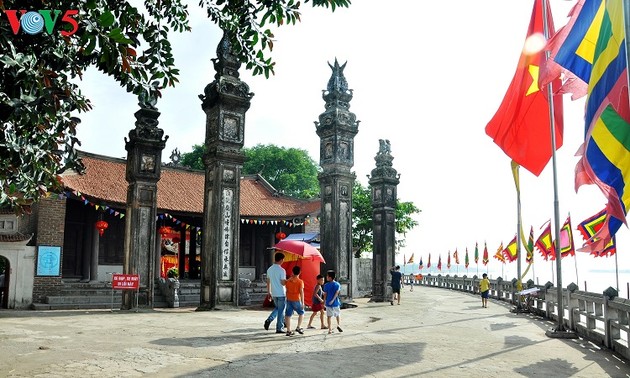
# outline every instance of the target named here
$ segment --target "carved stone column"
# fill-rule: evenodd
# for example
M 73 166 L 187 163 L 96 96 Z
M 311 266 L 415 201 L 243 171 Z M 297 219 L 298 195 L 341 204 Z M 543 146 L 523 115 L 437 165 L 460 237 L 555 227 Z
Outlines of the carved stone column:
M 137 299 L 135 290 L 124 290 L 122 308 L 129 309 L 136 307 L 136 301 L 141 306 L 152 307 L 153 303 L 154 284 L 157 277 L 155 268 L 158 252 L 156 248 L 157 185 L 161 172 L 161 153 L 165 146 L 168 136 L 163 138 L 164 131 L 157 127 L 160 114 L 155 106 L 155 98 L 141 99 L 140 105 L 141 109 L 135 113 L 136 120 L 135 127 L 129 133 L 129 140 L 125 139 L 125 146 L 127 153 L 126 179 L 128 183 L 124 251 L 124 260 L 123 273 L 128 274 L 139 274 L 140 286 Z
M 206 114 L 206 132 L 204 161 L 205 173 L 203 232 L 201 254 L 201 297 L 199 309 L 212 309 L 219 306 L 228 307 L 238 307 L 238 279 L 240 232 L 240 180 L 244 157 L 242 150 L 244 143 L 245 113 L 249 108 L 252 96 L 246 83 L 240 80 L 238 71 L 240 64 L 236 56 L 232 54 L 228 36 L 225 33 L 217 49 L 217 57 L 213 61 L 216 72 L 214 81 L 207 85 L 201 98 L 202 108 Z
M 380 148 L 375 158 L 376 162 L 376 168 L 372 170 L 369 181 L 372 191 L 373 225 L 373 295 L 371 301 L 382 302 L 391 298 L 391 288 L 389 284 L 391 280 L 390 269 L 394 264 L 395 258 L 395 210 L 397 198 L 397 187 L 400 176 L 392 166 L 392 160 L 390 144 L 389 140 L 379 140 Z
M 352 191 L 355 179 L 355 175 L 351 172 L 354 162 L 354 138 L 358 131 L 359 122 L 356 118 L 355 114 L 349 111 L 352 93 L 343 74 L 346 64 L 340 66 L 335 58 L 334 66 L 329 64 L 333 72 L 323 95 L 326 110 L 319 116 L 319 122 L 315 122 L 317 134 L 320 138 L 320 164 L 322 171 L 319 175 L 321 198 L 321 216 L 320 229 L 321 251 L 326 261 L 324 272 L 331 269 L 336 271 L 338 280 L 341 285 L 341 295 L 345 301 L 351 300 L 352 292 L 352 282 L 351 277 L 354 258 L 352 250 Z

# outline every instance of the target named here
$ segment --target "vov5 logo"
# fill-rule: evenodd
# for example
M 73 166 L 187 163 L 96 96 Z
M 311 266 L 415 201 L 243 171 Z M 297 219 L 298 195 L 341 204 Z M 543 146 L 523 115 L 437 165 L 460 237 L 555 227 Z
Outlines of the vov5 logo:
M 20 16 L 18 18 L 18 10 L 4 10 L 14 34 L 18 35 L 20 28 L 26 33 L 31 35 L 40 34 L 45 28 L 48 35 L 52 34 L 59 18 L 63 10 L 43 10 L 33 11 L 19 10 Z M 61 19 L 61 23 L 68 23 L 73 27 L 69 30 L 61 30 L 61 36 L 69 36 L 74 34 L 78 29 L 78 22 L 72 17 L 78 15 L 78 10 L 66 10 Z

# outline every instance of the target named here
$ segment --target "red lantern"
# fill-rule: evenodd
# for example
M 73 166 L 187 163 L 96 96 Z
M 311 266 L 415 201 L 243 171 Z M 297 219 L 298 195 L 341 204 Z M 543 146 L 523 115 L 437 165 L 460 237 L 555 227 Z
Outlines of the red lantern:
M 277 233 L 276 232 L 275 236 L 277 239 L 281 240 L 285 239 L 287 235 L 283 232 L 281 231 Z
M 172 238 L 172 242 L 175 243 L 179 243 L 181 241 L 180 237 L 176 236 Z
M 158 233 L 163 237 L 171 232 L 171 231 L 170 227 L 164 226 L 163 226 L 158 229 Z
M 95 226 L 98 231 L 100 236 L 103 236 L 104 232 L 108 227 L 108 223 L 107 222 L 103 220 L 100 220 L 95 223 Z

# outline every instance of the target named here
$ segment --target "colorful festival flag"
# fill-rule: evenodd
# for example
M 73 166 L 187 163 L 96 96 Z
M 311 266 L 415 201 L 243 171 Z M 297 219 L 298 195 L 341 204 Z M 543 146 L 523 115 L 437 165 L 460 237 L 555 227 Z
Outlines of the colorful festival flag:
M 517 245 L 517 236 L 515 235 L 514 237 L 507 246 L 506 248 L 502 250 L 502 252 L 504 256 L 508 261 L 508 262 L 512 262 L 516 260 L 518 256 Z
M 592 65 L 585 65 L 586 71 L 590 68 L 588 79 L 588 93 L 585 116 L 585 140 L 578 152 L 581 157 L 576 167 L 575 180 L 576 192 L 581 185 L 596 184 L 607 199 L 606 210 L 606 220 L 591 242 L 582 247 L 579 251 L 595 252 L 603 249 L 612 239 L 626 218 L 626 214 L 630 207 L 630 153 L 627 146 L 630 140 L 630 106 L 627 93 L 627 69 L 623 7 L 622 0 L 613 0 L 603 1 L 599 0 L 597 12 L 583 27 L 587 26 L 596 43 L 593 50 Z M 586 11 L 586 1 L 581 13 Z
M 526 257 L 526 262 L 529 263 L 533 263 L 534 255 L 533 251 L 534 247 L 534 233 L 533 226 L 531 226 L 528 241 L 526 245 L 526 252 L 527 250 Z
M 603 0 L 579 0 L 569 13 L 570 18 L 566 25 L 560 28 L 549 40 L 545 49 L 550 52 L 549 58 L 541 68 L 538 86 L 543 87 L 560 74 L 564 75 L 563 85 L 557 94 L 572 93 L 573 100 L 583 97 L 587 92 L 587 84 L 590 79 L 591 69 L 595 47 L 597 40 L 597 32 L 601 26 L 592 27 L 593 22 Z
M 467 248 L 466 247 L 465 260 L 465 268 L 468 268 L 469 266 L 469 256 Z
M 572 230 L 571 225 L 570 214 L 564 224 L 560 230 L 560 234 L 559 241 L 561 257 L 563 258 L 570 255 L 575 257 L 575 251 Z
M 474 260 L 476 264 L 478 264 L 479 256 L 478 244 L 476 241 L 474 256 Z
M 454 258 L 455 264 L 458 265 L 459 265 L 459 258 L 457 248 L 456 249 L 453 256 Z
M 489 256 L 486 242 L 484 242 L 484 249 L 482 261 L 484 266 L 488 264 L 489 260 Z
M 427 268 L 430 268 L 431 266 L 431 254 L 429 253 L 428 259 Z
M 607 217 L 606 209 L 603 210 L 579 223 L 577 227 L 584 239 L 586 244 L 595 242 L 598 240 L 594 240 L 596 234 L 605 224 Z M 599 250 L 592 250 L 591 254 L 597 257 L 606 256 L 612 256 L 616 251 L 615 235 L 613 236 L 608 243 Z
M 422 256 L 420 259 L 419 265 L 419 269 L 421 270 L 423 269 L 423 265 Z
M 440 272 L 442 267 L 441 258 L 441 253 L 439 256 L 437 267 Z
M 412 254 L 407 262 L 407 264 L 413 264 L 414 262 L 414 253 L 412 253 Z
M 493 257 L 502 262 L 503 263 L 505 263 L 505 258 L 503 254 L 503 250 L 504 250 L 502 241 L 501 244 L 497 251 Z
M 545 50 L 530 51 L 535 42 L 544 37 L 543 0 L 535 0 L 527 36 L 515 75 L 498 110 L 485 129 L 486 133 L 512 160 L 538 177 L 552 156 L 551 145 L 551 131 L 549 103 L 545 88 L 538 88 L 538 78 L 539 68 L 545 61 Z M 563 109 L 561 95 L 554 95 L 554 109 L 556 149 L 561 148 L 563 141 Z M 554 28 L 548 1 L 546 4 L 547 28 L 551 36 L 554 32 Z M 554 93 L 561 87 L 561 81 L 559 75 L 552 83 Z
M 451 267 L 451 254 L 449 250 L 447 260 L 447 269 L 450 269 Z
M 555 261 L 555 253 L 552 239 L 551 234 L 551 230 L 550 221 L 547 221 L 541 228 L 545 227 L 543 231 L 536 241 L 535 245 L 546 262 L 550 258 Z

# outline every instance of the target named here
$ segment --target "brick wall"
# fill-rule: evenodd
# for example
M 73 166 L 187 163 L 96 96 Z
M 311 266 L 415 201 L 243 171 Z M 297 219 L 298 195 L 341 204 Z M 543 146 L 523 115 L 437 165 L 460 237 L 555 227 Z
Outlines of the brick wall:
M 66 208 L 66 198 L 60 199 L 54 195 L 50 197 L 43 199 L 38 203 L 35 215 L 36 219 L 36 233 L 35 237 L 37 246 L 43 245 L 52 246 L 61 246 L 63 255 L 64 231 Z M 42 277 L 34 276 L 33 303 L 43 303 L 46 296 L 56 292 L 62 285 L 61 276 L 55 277 Z M 60 261 L 60 265 L 64 258 L 61 256 Z M 60 272 L 63 267 L 60 266 Z M 32 273 L 36 275 L 36 271 Z

